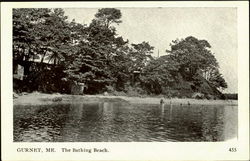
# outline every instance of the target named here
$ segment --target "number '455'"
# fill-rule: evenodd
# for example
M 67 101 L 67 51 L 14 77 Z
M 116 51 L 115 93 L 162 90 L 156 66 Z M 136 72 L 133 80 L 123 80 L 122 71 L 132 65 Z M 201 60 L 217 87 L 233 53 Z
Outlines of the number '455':
M 235 148 L 229 148 L 229 151 L 232 152 L 236 152 L 238 150 Z

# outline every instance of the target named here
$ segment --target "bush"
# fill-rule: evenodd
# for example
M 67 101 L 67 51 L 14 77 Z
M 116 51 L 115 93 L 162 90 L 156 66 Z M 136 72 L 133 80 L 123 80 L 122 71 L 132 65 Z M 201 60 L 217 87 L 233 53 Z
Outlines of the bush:
M 192 97 L 192 98 L 199 99 L 204 99 L 204 94 L 197 92 L 198 93 L 194 93 Z
M 127 94 L 123 91 L 119 91 L 115 90 L 113 86 L 109 85 L 107 86 L 106 87 L 106 91 L 109 95 L 120 96 L 127 96 Z
M 106 86 L 106 90 L 108 93 L 112 93 L 116 91 L 115 90 L 113 86 L 109 85 Z
M 228 94 L 223 94 L 225 100 L 226 99 L 238 100 L 238 94 L 234 94 L 226 93 Z M 222 98 L 223 98 L 223 97 L 222 96 Z
M 137 86 L 133 87 L 131 86 L 127 86 L 126 90 L 127 96 L 136 97 L 140 97 L 146 94 L 146 92 L 141 88 Z
M 124 96 L 137 97 L 141 97 L 147 94 L 146 93 L 142 88 L 141 88 L 137 86 L 134 87 L 130 85 L 126 85 L 125 89 L 124 91 L 120 91 L 116 90 L 113 86 L 108 85 L 107 87 L 106 85 L 106 90 L 110 95 L 119 96 Z

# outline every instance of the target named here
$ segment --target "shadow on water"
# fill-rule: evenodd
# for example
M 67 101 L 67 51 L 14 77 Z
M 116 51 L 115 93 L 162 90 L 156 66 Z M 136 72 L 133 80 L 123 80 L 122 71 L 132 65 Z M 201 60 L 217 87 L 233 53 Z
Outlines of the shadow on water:
M 84 104 L 80 103 L 66 104 L 40 105 L 34 106 L 28 105 L 14 106 L 14 141 L 19 142 L 106 142 L 128 142 L 132 141 L 139 142 L 146 142 L 155 141 L 159 142 L 172 141 L 191 141 L 195 142 L 204 141 L 223 141 L 237 137 L 237 106 L 205 106 L 197 105 L 189 106 L 163 105 L 124 105 L 117 103 L 92 103 Z

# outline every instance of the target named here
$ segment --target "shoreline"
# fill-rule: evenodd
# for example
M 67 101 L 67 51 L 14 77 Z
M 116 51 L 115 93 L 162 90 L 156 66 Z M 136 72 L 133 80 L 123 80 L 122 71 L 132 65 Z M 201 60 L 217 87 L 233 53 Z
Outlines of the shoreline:
M 80 103 L 87 102 L 85 103 L 106 102 L 122 103 L 129 104 L 160 104 L 160 100 L 163 99 L 165 104 L 180 105 L 180 104 L 185 105 L 222 105 L 237 106 L 238 104 L 238 100 L 211 100 L 203 99 L 181 98 L 175 98 L 169 99 L 171 98 L 151 97 L 137 97 L 119 96 L 115 96 L 107 95 L 109 96 L 99 95 L 76 95 L 60 94 L 56 94 L 34 93 L 28 93 L 17 97 L 13 99 L 13 104 L 16 105 L 24 105 L 28 104 L 35 105 L 43 105 L 55 103 Z

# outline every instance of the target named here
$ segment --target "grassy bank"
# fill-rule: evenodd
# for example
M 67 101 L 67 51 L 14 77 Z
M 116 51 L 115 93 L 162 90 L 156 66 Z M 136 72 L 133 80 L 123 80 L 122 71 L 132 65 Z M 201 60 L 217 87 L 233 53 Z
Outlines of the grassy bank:
M 161 99 L 163 99 L 166 104 L 183 105 L 192 104 L 199 105 L 237 105 L 239 101 L 235 100 L 207 100 L 203 99 L 203 100 L 184 98 L 186 99 L 176 98 L 168 99 L 157 97 L 142 97 L 144 98 L 138 97 L 116 96 L 93 95 L 73 95 L 55 94 L 33 93 L 25 93 L 27 94 L 18 95 L 14 100 L 14 105 L 29 104 L 40 104 L 61 103 L 72 103 L 76 102 L 80 103 L 103 102 L 114 102 L 121 103 L 142 104 L 159 104 Z

